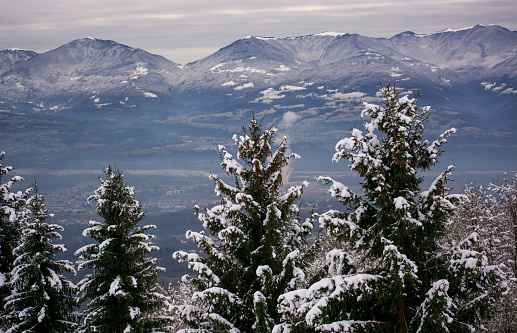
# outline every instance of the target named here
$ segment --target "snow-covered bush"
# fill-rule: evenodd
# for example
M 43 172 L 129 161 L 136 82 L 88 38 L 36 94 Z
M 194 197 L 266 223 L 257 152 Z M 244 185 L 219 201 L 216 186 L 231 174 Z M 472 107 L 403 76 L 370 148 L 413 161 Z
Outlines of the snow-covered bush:
M 517 328 L 517 284 L 515 278 L 516 261 L 515 256 L 516 251 L 517 209 L 517 172 L 511 179 L 506 175 L 502 182 L 492 183 L 488 188 L 480 185 L 470 185 L 465 188 L 463 193 L 467 199 L 457 208 L 453 217 L 454 223 L 448 228 L 445 240 L 458 243 L 473 231 L 477 234 L 476 250 L 485 253 L 489 263 L 493 265 L 499 265 L 506 275 L 509 283 L 508 290 L 500 295 L 501 300 L 495 308 L 494 316 L 487 322 L 486 326 L 490 332 L 515 332 Z

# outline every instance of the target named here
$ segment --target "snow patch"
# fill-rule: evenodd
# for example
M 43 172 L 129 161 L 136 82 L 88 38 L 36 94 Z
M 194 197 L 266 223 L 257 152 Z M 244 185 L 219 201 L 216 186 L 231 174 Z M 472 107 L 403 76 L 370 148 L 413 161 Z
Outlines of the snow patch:
M 290 68 L 282 64 L 279 66 L 280 67 L 274 70 L 278 71 L 290 71 Z
M 129 78 L 132 80 L 136 80 L 137 79 L 141 76 L 146 75 L 148 74 L 148 70 L 147 68 L 140 65 L 138 65 L 131 75 L 133 75 Z
M 333 32 L 327 31 L 311 35 L 314 36 L 324 36 L 337 37 L 342 36 L 347 34 L 348 33 Z
M 485 90 L 490 90 L 498 84 L 496 82 L 492 83 L 488 82 L 484 81 L 486 82 L 481 82 L 482 87 L 483 86 Z
M 253 88 L 254 86 L 253 82 L 249 82 L 234 88 L 234 90 L 241 90 L 247 88 Z
M 227 82 L 226 82 L 220 85 L 225 86 L 233 86 L 237 84 L 237 83 L 232 80 Z
M 158 96 L 156 94 L 148 92 L 145 92 L 143 93 L 146 98 L 157 98 Z

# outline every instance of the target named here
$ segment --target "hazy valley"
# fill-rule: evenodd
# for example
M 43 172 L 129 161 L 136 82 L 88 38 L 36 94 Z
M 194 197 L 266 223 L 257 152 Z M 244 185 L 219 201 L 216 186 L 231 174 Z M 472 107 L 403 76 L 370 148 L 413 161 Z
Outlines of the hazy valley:
M 85 200 L 97 186 L 102 169 L 112 164 L 124 171 L 129 184 L 136 187 L 136 196 L 149 211 L 148 222 L 158 224 L 159 245 L 168 261 L 173 250 L 188 246 L 177 236 L 198 225 L 191 209 L 193 205 L 207 206 L 216 199 L 208 173 L 221 173 L 217 144 L 231 148 L 231 138 L 250 118 L 251 110 L 267 124 L 274 124 L 280 128 L 279 133 L 288 135 L 291 149 L 303 158 L 292 163 L 289 182 L 308 180 L 312 183 L 304 200 L 313 203 L 327 200 L 326 187 L 313 181 L 315 177 L 332 174 L 352 187 L 357 184 L 345 164 L 330 162 L 336 142 L 348 135 L 350 128 L 361 123 L 360 116 L 363 102 L 380 103 L 379 84 L 395 83 L 399 89 L 423 93 L 419 105 L 431 105 L 433 113 L 426 124 L 426 137 L 433 141 L 445 128 L 456 127 L 458 132 L 445 147 L 441 166 L 456 164 L 455 185 L 459 192 L 467 181 L 487 182 L 517 167 L 517 33 L 498 26 L 477 26 L 472 28 L 425 35 L 405 32 L 387 39 L 345 34 L 327 33 L 287 38 L 247 37 L 236 41 L 204 59 L 185 65 L 112 41 L 88 38 L 76 40 L 44 53 L 12 49 L 0 51 L 0 150 L 6 151 L 5 164 L 14 166 L 16 174 L 24 177 L 27 188 L 36 176 L 56 220 L 68 227 L 78 246 L 81 242 L 80 232 L 88 220 L 95 218 L 93 209 Z

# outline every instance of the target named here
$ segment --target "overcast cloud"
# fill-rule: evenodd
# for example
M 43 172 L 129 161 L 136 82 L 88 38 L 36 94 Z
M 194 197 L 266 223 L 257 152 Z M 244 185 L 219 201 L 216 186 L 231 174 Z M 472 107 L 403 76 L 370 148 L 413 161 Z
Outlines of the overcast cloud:
M 0 14 L 0 50 L 15 47 L 41 52 L 47 51 L 79 38 L 90 37 L 109 39 L 154 53 L 183 64 L 202 58 L 242 37 L 250 35 L 282 37 L 303 35 L 329 31 L 355 33 L 372 37 L 390 37 L 395 34 L 409 30 L 419 33 L 430 33 L 449 28 L 457 29 L 482 24 L 496 24 L 517 31 L 517 0 L 378 0 L 345 1 L 323 0 L 314 1 L 298 0 L 239 0 L 88 0 L 23 0 L 11 1 L 1 0 L 2 4 Z

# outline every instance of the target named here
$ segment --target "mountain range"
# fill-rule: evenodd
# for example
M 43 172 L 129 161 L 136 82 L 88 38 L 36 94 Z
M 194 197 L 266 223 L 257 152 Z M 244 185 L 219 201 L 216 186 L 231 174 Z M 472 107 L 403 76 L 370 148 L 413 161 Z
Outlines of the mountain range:
M 76 40 L 44 53 L 15 49 L 0 51 L 0 151 L 7 151 L 3 163 L 15 167 L 14 173 L 25 178 L 28 182 L 15 185 L 27 188 L 36 176 L 40 189 L 46 194 L 47 206 L 67 231 L 64 242 L 71 245 L 70 256 L 88 240 L 80 235 L 87 222 L 95 218 L 94 209 L 85 202 L 98 185 L 97 177 L 110 164 L 122 169 L 148 211 L 147 221 L 158 226 L 157 243 L 163 250 L 160 266 L 167 267 L 169 276 L 187 273 L 172 264 L 172 252 L 179 249 L 190 250 L 184 238 L 174 236 L 199 226 L 192 212 L 191 206 L 210 207 L 213 203 L 213 184 L 207 172 L 220 173 L 217 145 L 224 145 L 233 152 L 232 136 L 248 123 L 252 111 L 267 126 L 274 124 L 279 127 L 278 135 L 288 135 L 289 149 L 302 157 L 291 162 L 284 176 L 285 183 L 307 180 L 311 182 L 304 195 L 307 215 L 315 202 L 324 209 L 337 208 L 328 199 L 328 187 L 313 180 L 318 176 L 331 176 L 358 191 L 357 180 L 342 162 L 332 163 L 336 142 L 348 136 L 350 128 L 361 125 L 362 102 L 381 104 L 380 85 L 393 84 L 401 91 L 421 92 L 418 105 L 431 105 L 432 112 L 425 124 L 424 138 L 434 140 L 445 130 L 455 126 L 457 134 L 451 137 L 440 160 L 442 164 L 423 174 L 428 183 L 449 164 L 456 164 L 453 187 L 457 193 L 470 181 L 488 183 L 517 167 L 517 32 L 498 26 L 477 26 L 465 29 L 448 30 L 426 35 L 406 31 L 389 38 L 373 38 L 353 34 L 328 32 L 288 38 L 245 37 L 198 61 L 182 65 L 154 54 L 109 40 L 86 38 Z
M 0 101 L 4 106 L 24 110 L 59 112 L 64 110 L 145 108 L 155 105 L 183 114 L 182 106 L 192 113 L 221 112 L 254 103 L 256 108 L 273 105 L 307 104 L 307 96 L 324 101 L 310 106 L 323 106 L 330 99 L 339 103 L 343 93 L 347 100 L 351 93 L 370 93 L 379 87 L 379 83 L 397 82 L 400 87 L 419 90 L 439 101 L 439 106 L 448 106 L 447 99 L 466 99 L 470 105 L 479 105 L 479 99 L 491 98 L 495 109 L 505 106 L 516 98 L 517 90 L 517 33 L 498 26 L 478 26 L 454 31 L 449 30 L 427 35 L 404 32 L 389 38 L 373 38 L 344 33 L 323 33 L 305 36 L 281 38 L 248 37 L 238 40 L 203 59 L 183 66 L 159 56 L 112 41 L 89 38 L 79 39 L 44 53 L 13 49 L 0 51 Z M 189 105 L 189 100 L 197 100 L 199 107 Z M 227 110 L 220 109 L 221 104 L 228 105 Z
M 249 36 L 235 41 L 207 57 L 183 66 L 157 55 L 112 41 L 92 38 L 78 39 L 42 54 L 16 49 L 0 51 L 0 104 L 5 128 L 16 119 L 20 129 L 24 119 L 38 119 L 49 124 L 70 124 L 74 128 L 59 129 L 68 134 L 92 127 L 89 135 L 109 125 L 120 130 L 116 152 L 123 154 L 126 149 L 141 149 L 169 144 L 196 143 L 198 133 L 203 132 L 203 137 L 222 137 L 246 123 L 252 109 L 258 115 L 286 129 L 295 120 L 299 129 L 292 142 L 304 147 L 329 146 L 344 135 L 351 126 L 359 124 L 362 102 L 380 102 L 379 92 L 380 84 L 395 84 L 402 91 L 419 91 L 423 94 L 422 103 L 432 105 L 433 112 L 428 128 L 436 132 L 452 126 L 459 128 L 466 144 L 478 143 L 490 136 L 498 155 L 508 150 L 515 151 L 517 116 L 517 32 L 495 25 L 477 25 L 470 28 L 450 30 L 424 35 L 406 31 L 389 38 L 372 38 L 355 34 L 326 32 L 311 35 L 283 38 Z M 516 165 L 516 157 L 507 157 L 505 165 Z M 4 131 L 4 141 L 17 145 Z M 25 151 L 29 160 L 29 150 L 20 148 L 13 151 Z M 205 149 L 204 142 L 193 149 Z M 78 125 L 77 121 L 86 121 L 88 125 Z M 141 136 L 146 130 L 148 134 L 145 141 Z M 326 133 L 326 138 L 319 138 L 318 133 Z M 122 144 L 137 141 L 142 145 Z M 74 140 L 81 140 L 79 133 Z

